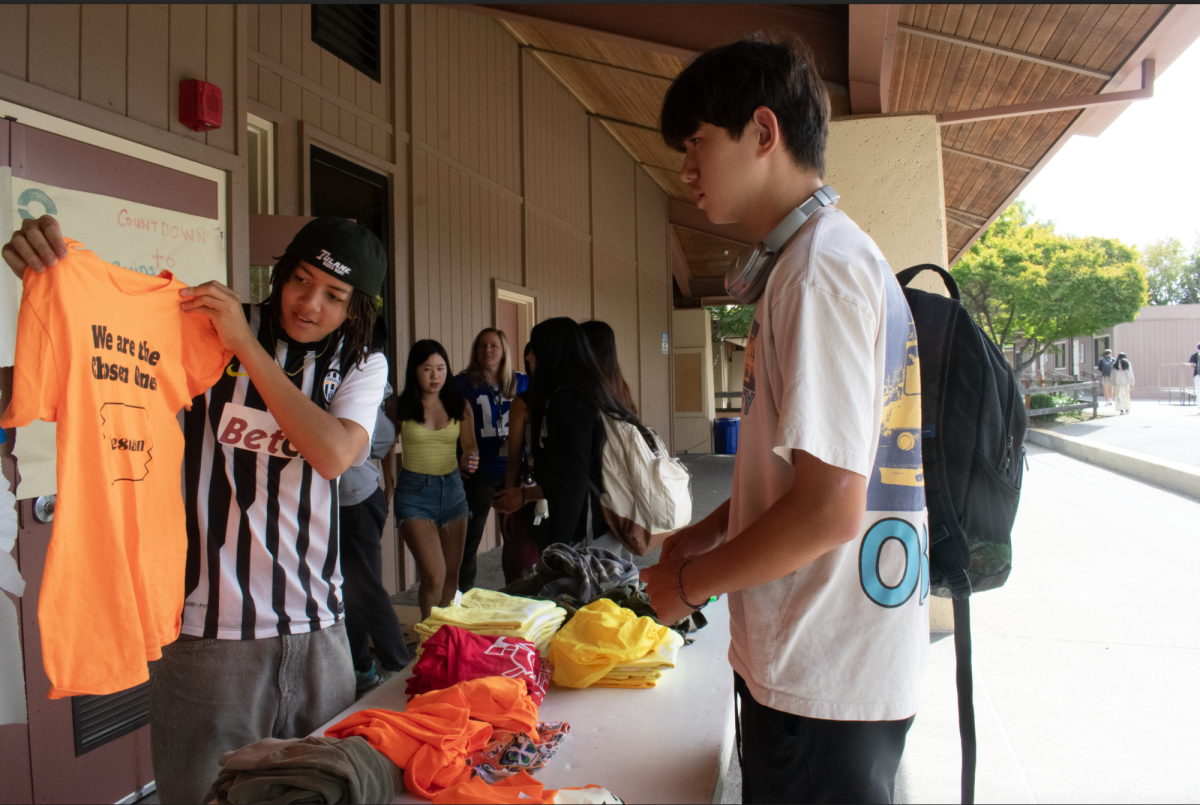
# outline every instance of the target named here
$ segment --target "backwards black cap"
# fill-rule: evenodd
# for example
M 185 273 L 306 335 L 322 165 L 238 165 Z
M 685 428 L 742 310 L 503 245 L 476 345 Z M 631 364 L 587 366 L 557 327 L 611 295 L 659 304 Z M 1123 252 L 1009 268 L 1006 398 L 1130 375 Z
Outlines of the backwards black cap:
M 387 269 L 387 258 L 385 249 L 380 239 L 359 223 L 343 218 L 324 216 L 312 220 L 303 227 L 288 246 L 286 252 L 318 268 L 374 298 L 380 292 Z

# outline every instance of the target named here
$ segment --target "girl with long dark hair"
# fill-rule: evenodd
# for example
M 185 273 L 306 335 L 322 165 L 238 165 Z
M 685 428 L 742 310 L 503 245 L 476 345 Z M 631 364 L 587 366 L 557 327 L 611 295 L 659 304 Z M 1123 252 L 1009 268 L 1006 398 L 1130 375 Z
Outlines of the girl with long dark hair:
M 1116 361 L 1113 366 L 1112 374 L 1113 384 L 1115 388 L 1115 402 L 1118 412 L 1122 415 L 1129 413 L 1131 409 L 1131 391 L 1134 386 L 1134 373 L 1132 367 L 1125 353 L 1119 352 Z
M 630 387 L 625 379 L 618 363 L 615 333 L 610 325 L 603 321 L 593 320 L 584 322 L 580 326 L 588 340 L 600 371 L 614 393 L 628 410 L 636 415 L 637 409 Z
M 528 405 L 533 437 L 533 454 L 539 486 L 507 489 L 497 495 L 495 506 L 502 513 L 511 512 L 543 496 L 549 504 L 549 518 L 542 524 L 541 547 L 557 542 L 593 545 L 621 552 L 621 546 L 610 534 L 601 511 L 596 490 L 602 488 L 601 455 L 606 438 L 600 412 L 621 420 L 636 422 L 636 417 L 613 391 L 602 374 L 580 324 L 562 316 L 542 322 L 533 329 L 530 340 L 536 367 L 531 383 Z
M 470 475 L 479 466 L 472 414 L 451 375 L 448 354 L 439 342 L 428 339 L 415 342 L 408 355 L 404 389 L 396 406 L 402 449 L 402 469 L 395 486 L 395 514 L 403 538 L 416 560 L 419 580 L 418 600 L 422 618 L 428 618 L 433 606 L 447 606 L 454 600 L 466 532 L 468 508 L 461 474 Z M 461 459 L 456 459 L 456 446 L 461 444 Z

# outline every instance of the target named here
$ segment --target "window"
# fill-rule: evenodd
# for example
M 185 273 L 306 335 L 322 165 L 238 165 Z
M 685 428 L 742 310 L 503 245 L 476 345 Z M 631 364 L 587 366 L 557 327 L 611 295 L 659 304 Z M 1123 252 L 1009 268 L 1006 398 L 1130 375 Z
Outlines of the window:
M 377 82 L 381 81 L 380 5 L 336 4 L 313 4 L 311 25 L 313 41 Z
M 275 123 L 248 113 L 247 118 L 247 154 L 249 210 L 250 214 L 275 215 L 275 176 L 274 151 Z M 257 303 L 266 299 L 270 292 L 270 277 L 272 266 L 251 265 L 249 269 L 250 281 L 250 303 Z
M 253 115 L 247 114 L 249 209 L 250 214 L 275 214 L 274 163 L 274 123 Z
M 1066 345 L 1061 343 L 1053 347 L 1054 357 L 1054 368 L 1066 368 Z

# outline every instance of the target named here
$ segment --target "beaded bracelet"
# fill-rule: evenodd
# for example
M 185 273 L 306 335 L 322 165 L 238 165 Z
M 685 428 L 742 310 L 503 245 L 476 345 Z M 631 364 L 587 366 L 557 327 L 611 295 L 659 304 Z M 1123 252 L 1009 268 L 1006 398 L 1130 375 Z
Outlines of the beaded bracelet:
M 683 603 L 692 610 L 697 612 L 700 611 L 702 605 L 698 606 L 691 604 L 685 597 L 682 584 L 682 571 L 693 559 L 689 558 L 680 565 L 677 574 L 677 586 L 680 598 Z

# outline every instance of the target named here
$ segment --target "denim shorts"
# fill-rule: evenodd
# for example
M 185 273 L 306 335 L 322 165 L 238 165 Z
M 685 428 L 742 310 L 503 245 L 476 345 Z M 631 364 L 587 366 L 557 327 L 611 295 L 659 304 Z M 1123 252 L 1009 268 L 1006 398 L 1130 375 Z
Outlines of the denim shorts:
M 403 469 L 397 479 L 394 500 L 395 517 L 398 523 L 413 519 L 421 519 L 433 521 L 439 529 L 457 519 L 467 517 L 469 511 L 461 476 L 457 470 L 442 476 L 422 474 Z

